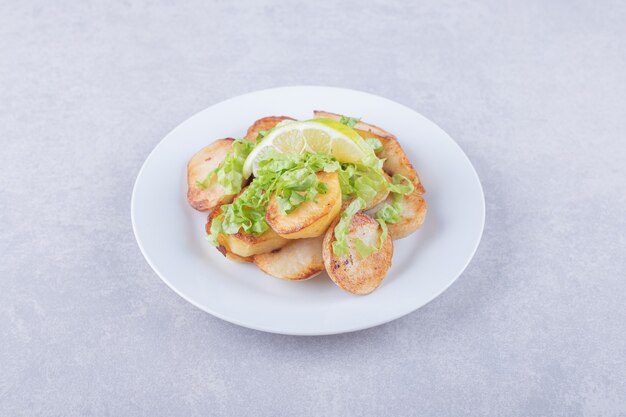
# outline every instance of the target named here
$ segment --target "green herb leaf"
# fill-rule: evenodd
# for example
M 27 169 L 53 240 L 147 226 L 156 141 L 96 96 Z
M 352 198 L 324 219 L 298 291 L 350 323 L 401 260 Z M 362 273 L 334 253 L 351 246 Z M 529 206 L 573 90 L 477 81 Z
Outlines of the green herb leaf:
M 376 246 L 374 245 L 368 245 L 364 243 L 361 239 L 357 238 L 354 241 L 354 245 L 361 258 L 362 259 L 363 259 L 369 256 L 377 250 Z
M 414 191 L 414 186 L 412 182 L 402 175 L 398 174 L 395 174 L 392 179 L 392 183 L 389 185 L 389 189 L 391 192 L 403 195 L 409 194 Z
M 360 120 L 360 118 L 348 117 L 341 117 L 340 122 L 341 123 L 351 128 L 353 128 Z
M 306 202 L 306 197 L 303 195 L 297 192 L 292 192 L 289 201 L 292 206 L 296 207 L 303 203 L 305 200 Z
M 334 231 L 335 239 L 332 243 L 333 252 L 337 256 L 343 256 L 348 255 L 349 251 L 348 244 L 348 239 L 349 227 L 351 220 L 356 213 L 365 207 L 365 201 L 360 198 L 356 198 L 344 211 L 341 215 L 340 220 L 335 227 Z
M 366 142 L 375 153 L 377 153 L 383 149 L 383 146 L 379 139 L 375 138 L 369 138 L 364 140 L 366 141 Z
M 268 135 L 271 130 L 271 129 L 267 130 L 259 130 L 256 139 L 256 144 L 258 144 Z
M 318 182 L 316 189 L 318 193 L 325 194 L 328 192 L 329 188 L 328 189 L 328 184 L 323 182 Z
M 218 235 L 222 232 L 222 226 L 223 214 L 218 215 L 220 216 L 215 217 L 212 221 L 211 225 L 210 232 L 206 237 L 207 241 L 214 246 L 219 246 L 217 239 Z
M 196 182 L 196 185 L 203 188 L 207 188 L 215 176 L 218 183 L 223 187 L 226 194 L 236 194 L 241 190 L 244 179 L 242 172 L 245 160 L 254 147 L 253 143 L 239 139 L 233 142 L 231 151 L 227 154 L 225 158 L 219 166 L 208 174 L 204 181 L 200 182 Z
M 377 220 L 380 225 L 382 229 L 382 232 L 379 241 L 378 251 L 384 244 L 387 239 L 388 233 L 388 229 L 387 225 L 385 221 L 381 219 L 377 219 Z
M 375 217 L 378 221 L 383 221 L 388 224 L 393 224 L 397 223 L 400 219 L 402 208 L 399 201 L 395 201 L 392 203 L 386 203 L 376 212 Z

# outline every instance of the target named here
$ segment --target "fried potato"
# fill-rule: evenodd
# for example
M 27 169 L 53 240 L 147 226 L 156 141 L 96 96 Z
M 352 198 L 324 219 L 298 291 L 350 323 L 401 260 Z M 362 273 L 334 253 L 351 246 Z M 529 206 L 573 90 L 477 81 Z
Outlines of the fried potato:
M 323 240 L 323 257 L 325 267 L 331 279 L 342 289 L 353 294 L 364 295 L 369 294 L 380 285 L 390 267 L 393 253 L 393 243 L 389 235 L 380 249 L 365 258 L 361 258 L 354 245 L 355 238 L 359 238 L 367 245 L 378 245 L 382 230 L 377 221 L 365 213 L 359 212 L 352 217 L 349 228 L 348 240 L 349 254 L 344 256 L 335 256 L 332 246 L 335 236 L 334 229 L 339 219 L 338 217 L 329 228 Z
M 289 241 L 281 237 L 270 228 L 264 233 L 258 236 L 246 233 L 241 230 L 235 234 L 229 235 L 220 234 L 217 239 L 219 245 L 218 250 L 230 259 L 245 262 L 251 262 L 254 255 L 273 251 L 287 244 Z M 210 231 L 211 224 L 213 219 L 223 212 L 219 206 L 213 209 L 209 215 L 206 227 L 207 233 Z M 228 256 L 228 254 L 233 254 L 237 257 Z
M 202 149 L 193 156 L 188 163 L 187 172 L 187 179 L 188 187 L 187 198 L 190 205 L 195 209 L 199 211 L 207 211 L 216 206 L 228 203 L 234 199 L 234 195 L 226 195 L 223 188 L 214 178 L 205 189 L 196 185 L 196 181 L 200 182 L 204 181 L 209 173 L 219 166 L 231 149 L 234 139 L 230 138 L 216 140 L 216 141 Z
M 253 256 L 243 257 L 229 251 L 223 243 L 219 242 L 221 237 L 218 237 L 218 242 L 221 244 L 216 249 L 226 257 L 226 258 L 235 262 L 246 263 L 253 262 Z M 221 213 L 219 206 L 213 209 L 208 216 L 207 222 L 205 228 L 207 234 L 209 235 L 212 221 L 217 215 Z
M 277 199 L 275 194 L 271 197 L 267 208 L 266 217 L 266 221 L 274 231 L 284 238 L 289 239 L 297 239 L 315 237 L 322 235 L 326 230 L 328 226 L 337 216 L 341 209 L 342 203 L 342 195 L 339 181 L 338 174 L 334 172 L 317 172 L 318 179 L 328 185 L 328 191 L 324 194 L 318 194 L 315 201 L 307 201 L 288 214 L 281 212 L 278 205 Z
M 383 148 L 377 155 L 380 159 L 385 159 L 383 166 L 383 170 L 392 176 L 396 174 L 402 175 L 412 182 L 415 188 L 421 195 L 425 192 L 424 188 L 417 173 L 409 159 L 396 138 L 379 138 L 383 147 Z
M 254 262 L 260 270 L 269 275 L 278 278 L 288 280 L 305 280 L 317 275 L 324 270 L 324 264 L 322 256 L 322 248 L 323 236 L 319 236 L 314 238 L 291 240 L 288 244 L 281 248 L 267 253 L 254 256 Z
M 388 231 L 393 240 L 397 240 L 405 237 L 411 234 L 420 228 L 424 221 L 427 211 L 427 204 L 419 190 L 414 190 L 413 192 L 402 197 L 399 203 L 401 208 L 400 220 L 394 224 L 388 223 Z M 391 195 L 387 200 L 367 212 L 372 216 L 382 207 L 384 203 L 393 203 L 393 198 Z
M 296 120 L 292 118 L 285 116 L 268 116 L 260 119 L 254 122 L 248 129 L 244 139 L 251 142 L 256 142 L 259 131 L 264 130 L 269 130 L 273 128 L 282 121 L 287 120 Z

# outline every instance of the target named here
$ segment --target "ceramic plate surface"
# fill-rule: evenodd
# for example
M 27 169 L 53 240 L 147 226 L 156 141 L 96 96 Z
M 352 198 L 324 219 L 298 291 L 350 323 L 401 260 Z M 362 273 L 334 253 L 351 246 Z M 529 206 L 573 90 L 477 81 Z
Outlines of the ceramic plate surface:
M 305 86 L 277 88 L 245 94 L 209 107 L 180 124 L 158 144 L 146 160 L 137 177 L 132 197 L 131 211 L 134 233 L 143 254 L 153 269 L 169 287 L 198 308 L 232 323 L 259 330 L 292 335 L 317 335 L 343 333 L 372 327 L 406 315 L 434 299 L 453 283 L 471 261 L 481 238 L 485 216 L 484 196 L 479 179 L 472 165 L 460 147 L 443 130 L 415 111 L 393 101 L 363 92 L 337 88 Z M 194 153 L 217 138 L 242 137 L 250 124 L 259 118 L 271 115 L 285 115 L 300 119 L 313 118 L 313 110 L 323 110 L 359 117 L 395 134 L 417 170 L 425 187 L 428 211 L 424 225 L 413 235 L 394 242 L 393 264 L 381 286 L 369 296 L 355 296 L 341 290 L 333 284 L 325 273 L 310 280 L 299 282 L 282 281 L 265 275 L 252 264 L 238 264 L 227 260 L 205 240 L 206 214 L 193 210 L 186 202 L 186 164 Z

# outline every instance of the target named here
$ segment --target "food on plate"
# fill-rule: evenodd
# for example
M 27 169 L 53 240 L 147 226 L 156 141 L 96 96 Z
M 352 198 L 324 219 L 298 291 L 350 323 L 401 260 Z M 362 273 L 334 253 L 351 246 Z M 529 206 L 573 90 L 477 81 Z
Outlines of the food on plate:
M 416 189 L 421 190 L 422 195 L 425 191 L 417 173 L 395 136 L 379 127 L 360 121 L 355 121 L 354 130 L 363 137 L 368 137 L 378 139 L 382 146 L 376 151 L 376 155 L 384 161 L 382 169 L 390 175 L 399 174 L 403 175 L 411 181 Z M 317 118 L 324 118 L 336 120 L 341 120 L 346 118 L 342 115 L 321 111 L 315 111 L 313 115 Z
M 393 205 L 397 213 L 395 222 L 389 224 L 389 233 L 395 241 L 409 235 L 418 229 L 424 221 L 427 209 L 427 205 L 423 195 L 425 190 L 416 171 L 395 136 L 379 127 L 358 120 L 353 127 L 362 136 L 369 135 L 379 140 L 382 146 L 376 153 L 377 157 L 384 159 L 383 170 L 391 176 L 399 174 L 410 180 L 414 187 L 414 191 L 401 197 L 395 196 L 385 197 L 384 204 L 376 205 L 364 208 L 371 214 L 375 214 L 378 210 L 386 205 Z M 315 118 L 326 118 L 336 120 L 340 120 L 344 117 L 337 114 L 321 111 L 314 111 Z
M 326 187 L 325 193 L 319 193 L 314 200 L 306 201 L 288 213 L 283 210 L 280 204 L 280 198 L 275 192 L 270 198 L 265 218 L 270 227 L 282 237 L 289 239 L 300 239 L 320 236 L 325 233 L 329 225 L 338 215 L 342 206 L 341 189 L 337 172 L 319 171 L 316 175 L 319 182 Z
M 314 119 L 299 121 L 283 115 L 260 118 L 248 130 L 243 139 L 221 139 L 204 148 L 191 158 L 188 167 L 188 199 L 191 206 L 200 211 L 210 211 L 205 228 L 208 240 L 228 259 L 238 262 L 251 262 L 268 275 L 287 280 L 301 280 L 310 278 L 325 270 L 336 285 L 347 292 L 363 295 L 370 293 L 380 285 L 392 264 L 393 242 L 414 232 L 422 225 L 427 211 L 423 187 L 418 175 L 396 137 L 383 129 L 356 119 L 329 112 L 314 111 Z
M 381 187 L 373 197 L 372 199 L 367 202 L 363 210 L 369 210 L 377 206 L 386 200 L 390 193 L 389 188 L 387 187 Z M 382 174 L 389 183 L 392 183 L 392 178 L 383 171 Z M 348 205 L 355 199 L 350 199 L 342 202 L 345 209 Z
M 344 216 L 337 220 L 335 224 L 328 229 L 323 242 L 323 256 L 325 268 L 333 282 L 341 288 L 351 293 L 362 295 L 369 294 L 379 286 L 391 265 L 393 250 L 393 244 L 391 238 L 374 218 L 363 212 L 359 211 L 350 217 Z M 336 246 L 337 236 L 341 233 L 347 235 L 347 243 L 346 248 L 340 251 Z M 362 251 L 368 252 L 365 256 Z
M 314 117 L 317 119 L 330 119 L 338 121 L 345 120 L 361 137 L 366 138 L 372 137 L 381 138 L 395 138 L 395 136 L 381 128 L 374 125 L 363 122 L 357 118 L 351 118 L 338 114 L 324 111 L 314 110 Z
M 202 182 L 205 181 L 208 175 L 220 166 L 231 150 L 235 139 L 229 138 L 217 140 L 199 151 L 190 159 L 187 170 L 188 188 L 187 196 L 189 204 L 198 211 L 207 211 L 215 206 L 228 203 L 233 199 L 236 193 L 228 194 L 223 186 L 216 181 L 206 182 L 203 187 Z
M 259 119 L 252 124 L 248 129 L 244 139 L 251 142 L 256 142 L 260 135 L 264 136 L 266 134 L 278 124 L 287 120 L 296 120 L 286 116 L 270 116 Z
M 216 236 L 218 245 L 216 246 L 223 254 L 232 253 L 245 262 L 251 262 L 253 259 L 245 259 L 255 255 L 272 251 L 282 247 L 288 243 L 287 239 L 283 238 L 271 229 L 269 229 L 259 234 L 250 233 L 240 230 L 232 234 L 221 233 Z M 212 232 L 213 223 L 221 221 L 222 209 L 216 206 L 209 215 L 206 228 L 210 234 Z
M 322 255 L 322 243 L 324 236 L 322 235 L 317 237 L 292 240 L 283 247 L 270 252 L 254 256 L 254 262 L 258 268 L 268 275 L 278 278 L 288 280 L 303 280 L 311 278 L 325 270 L 324 261 Z
M 393 209 L 393 213 L 389 217 L 395 221 L 388 223 L 388 231 L 393 240 L 397 240 L 410 235 L 421 227 L 425 219 L 427 208 L 426 202 L 421 192 L 416 188 L 414 191 L 399 198 L 395 197 L 390 197 L 383 203 L 367 211 L 367 213 L 375 216 L 379 209 L 383 209 L 388 210 Z
M 220 244 L 216 246 L 217 250 L 228 259 L 235 262 L 244 263 L 248 263 L 253 262 L 254 259 L 253 256 L 248 256 L 246 257 L 238 255 L 230 251 L 224 244 L 226 242 L 226 238 L 223 236 L 219 236 L 218 240 Z M 208 218 L 205 228 L 207 235 L 210 234 L 210 230 L 213 218 L 221 213 L 219 206 L 215 206 L 210 212 Z

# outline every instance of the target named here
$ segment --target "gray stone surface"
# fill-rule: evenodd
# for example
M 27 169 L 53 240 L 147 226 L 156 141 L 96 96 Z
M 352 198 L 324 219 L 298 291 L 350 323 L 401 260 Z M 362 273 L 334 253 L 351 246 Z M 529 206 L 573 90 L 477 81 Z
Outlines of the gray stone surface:
M 624 2 L 563 1 L 491 2 L 428 1 L 424 2 L 350 1 L 342 3 L 232 2 L 129 2 L 3 2 L 0 8 L 0 416 L 314 415 L 439 416 L 626 416 L 626 6 Z M 342 86 L 377 93 L 413 107 L 446 129 L 468 153 L 484 183 L 488 217 L 482 244 L 467 271 L 446 293 L 419 311 L 382 327 L 345 335 L 306 338 L 271 335 L 230 325 L 198 310 L 167 288 L 143 260 L 132 233 L 128 207 L 134 179 L 146 155 L 169 130 L 197 111 L 229 97 L 257 89 L 298 84 Z

